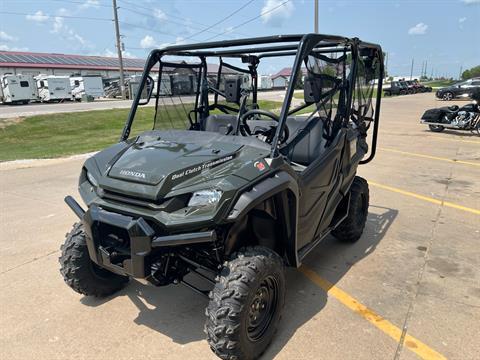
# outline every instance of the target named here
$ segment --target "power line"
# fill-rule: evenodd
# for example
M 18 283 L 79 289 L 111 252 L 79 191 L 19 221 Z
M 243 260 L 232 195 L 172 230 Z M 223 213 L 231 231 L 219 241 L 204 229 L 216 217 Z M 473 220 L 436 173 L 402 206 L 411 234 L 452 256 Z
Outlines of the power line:
M 265 11 L 254 17 L 231 28 L 230 29 L 212 37 L 208 38 L 203 41 L 208 41 L 213 39 L 219 36 L 229 33 L 233 30 L 243 26 L 273 11 L 279 8 L 290 1 L 292 0 L 287 0 L 273 8 L 267 11 Z
M 256 0 L 249 0 L 239 8 L 234 11 L 222 19 L 206 28 L 202 30 L 194 35 L 195 36 L 197 36 L 203 33 L 216 26 L 230 18 L 242 10 Z M 193 37 L 193 36 L 192 36 L 185 38 L 185 40 L 187 40 Z
M 9 1 L 18 3 L 19 2 L 27 3 L 29 2 L 33 3 L 46 2 L 58 2 L 66 4 L 73 4 L 86 5 L 86 1 L 80 1 L 60 0 L 27 0 L 23 1 L 19 0 L 2 0 L 5 1 Z M 99 3 L 92 4 L 88 4 L 88 7 L 100 7 L 111 8 L 111 5 L 109 5 L 98 2 Z
M 198 22 L 189 20 L 190 24 L 185 22 L 185 17 L 178 16 L 168 12 L 166 12 L 160 9 L 163 13 L 169 17 L 181 20 L 183 21 L 182 26 L 189 26 L 198 30 L 202 30 L 205 27 L 209 27 L 209 30 L 215 25 L 211 26 Z M 144 6 L 125 0 L 118 0 L 123 3 L 125 3 L 151 12 L 147 14 L 143 13 L 141 14 L 150 17 L 156 17 L 150 13 L 156 9 L 149 7 Z M 134 9 L 130 9 L 123 6 L 121 9 L 132 11 Z M 247 34 L 236 32 L 238 35 L 247 36 Z M 190 25 L 195 24 L 201 26 L 201 28 Z M 167 18 L 165 21 L 170 22 L 174 22 Z M 219 32 L 213 31 L 208 31 L 215 34 Z M 138 10 L 136 10 L 138 14 Z
M 51 18 L 57 18 L 78 19 L 93 20 L 98 21 L 109 21 L 109 22 L 113 21 L 113 19 L 107 18 L 98 18 L 92 17 L 78 16 L 60 15 L 56 15 L 40 14 L 22 13 L 16 12 L 0 11 L 0 14 L 4 14 L 22 16 L 37 16 L 46 17 L 45 21 Z

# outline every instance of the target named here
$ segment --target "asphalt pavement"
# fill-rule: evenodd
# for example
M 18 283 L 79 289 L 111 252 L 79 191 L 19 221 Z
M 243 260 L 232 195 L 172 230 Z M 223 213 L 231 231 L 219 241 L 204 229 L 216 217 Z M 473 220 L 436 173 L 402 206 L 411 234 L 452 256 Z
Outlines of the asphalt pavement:
M 435 100 L 432 94 L 420 94 L 383 100 L 378 152 L 373 162 L 360 167 L 359 171 L 370 183 L 370 208 L 365 233 L 354 245 L 340 243 L 330 236 L 308 256 L 302 269 L 288 269 L 286 307 L 279 331 L 263 359 L 450 359 L 469 360 L 478 359 L 480 349 L 480 138 L 469 133 L 450 131 L 431 133 L 418 119 L 425 109 L 445 104 Z M 59 247 L 76 218 L 62 201 L 66 194 L 78 195 L 76 189 L 83 158 L 0 163 L 0 330 L 0 358 L 9 359 L 216 359 L 206 343 L 203 331 L 205 299 L 181 286 L 157 288 L 132 280 L 127 287 L 114 296 L 101 300 L 80 296 L 66 286 L 59 272 Z

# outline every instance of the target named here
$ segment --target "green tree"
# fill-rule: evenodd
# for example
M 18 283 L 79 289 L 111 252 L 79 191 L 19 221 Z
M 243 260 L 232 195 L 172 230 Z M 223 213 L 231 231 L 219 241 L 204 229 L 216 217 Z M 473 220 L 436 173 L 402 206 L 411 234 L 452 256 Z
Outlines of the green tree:
M 465 80 L 476 77 L 480 77 L 480 65 L 479 65 L 469 69 L 465 70 L 461 75 L 463 80 Z

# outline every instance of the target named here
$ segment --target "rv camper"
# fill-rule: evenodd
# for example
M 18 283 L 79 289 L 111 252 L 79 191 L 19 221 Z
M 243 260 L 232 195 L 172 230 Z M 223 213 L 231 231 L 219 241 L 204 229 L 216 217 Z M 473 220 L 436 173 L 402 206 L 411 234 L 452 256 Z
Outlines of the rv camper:
M 259 90 L 271 90 L 273 87 L 273 82 L 271 76 L 267 75 L 261 75 L 259 79 L 259 87 L 258 85 Z
M 7 104 L 26 104 L 32 101 L 38 100 L 38 94 L 34 79 L 31 75 L 18 75 L 8 74 L 0 77 L 0 82 L 1 92 L 0 102 Z
M 72 90 L 72 97 L 76 100 L 81 99 L 83 95 L 90 96 L 94 98 L 103 97 L 104 95 L 104 91 L 102 78 L 99 76 L 86 76 L 78 77 L 80 76 L 70 77 L 70 82 Z
M 171 96 L 172 94 L 171 77 L 167 74 L 162 74 L 161 78 L 160 89 L 160 95 L 163 96 Z M 157 88 L 158 84 L 158 76 L 156 80 L 155 79 L 155 84 L 154 95 L 156 95 Z
M 70 81 L 69 77 L 64 76 L 44 75 L 39 75 L 35 78 L 39 97 L 41 102 L 44 102 L 70 100 L 72 99 L 72 93 Z
M 135 99 L 139 90 L 139 88 L 141 80 L 141 76 L 139 75 L 133 75 L 128 81 L 128 90 L 129 98 L 131 99 Z M 143 99 L 147 97 L 147 89 L 145 86 L 143 89 L 141 98 L 143 98 Z
M 172 95 L 190 95 L 194 93 L 196 86 L 196 81 L 193 75 L 189 74 L 184 74 L 178 73 L 172 75 L 171 79 L 172 79 L 171 85 Z

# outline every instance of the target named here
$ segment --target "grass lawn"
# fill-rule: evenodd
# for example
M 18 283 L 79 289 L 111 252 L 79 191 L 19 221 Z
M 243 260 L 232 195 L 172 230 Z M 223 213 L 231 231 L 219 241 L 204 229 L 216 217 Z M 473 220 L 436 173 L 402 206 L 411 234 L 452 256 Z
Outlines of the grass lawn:
M 102 149 L 118 141 L 130 109 L 112 109 L 70 113 L 63 113 L 42 115 L 27 117 L 21 121 L 0 129 L 0 161 L 34 158 L 51 158 L 89 152 Z M 188 123 L 183 107 L 179 105 L 170 105 L 160 109 L 157 118 L 157 128 L 186 128 Z M 132 137 L 142 131 L 152 129 L 154 113 L 154 107 L 139 107 L 135 119 L 131 133 Z M 272 101 L 259 100 L 260 108 L 277 112 L 283 103 Z
M 445 87 L 451 85 L 458 81 L 450 80 L 433 80 L 435 81 L 423 82 L 421 83 L 425 85 L 434 88 L 438 88 Z

